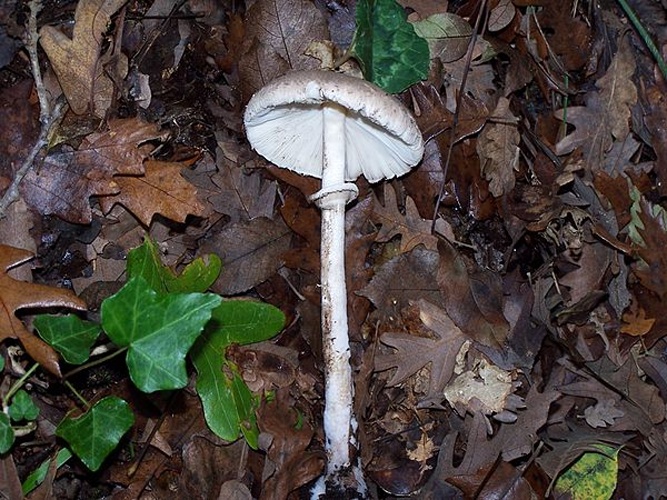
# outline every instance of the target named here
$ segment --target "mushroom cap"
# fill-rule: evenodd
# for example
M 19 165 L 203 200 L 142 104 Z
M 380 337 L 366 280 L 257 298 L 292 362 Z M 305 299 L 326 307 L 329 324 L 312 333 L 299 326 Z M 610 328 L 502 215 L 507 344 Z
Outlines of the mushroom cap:
M 303 174 L 321 178 L 323 165 L 323 109 L 330 102 L 345 110 L 346 115 L 344 136 L 345 146 L 346 181 L 353 181 L 362 173 L 370 183 L 402 175 L 421 160 L 424 150 L 423 139 L 413 117 L 399 101 L 367 81 L 335 72 L 314 70 L 291 72 L 273 81 L 258 91 L 249 101 L 244 116 L 246 132 L 249 142 L 257 152 L 276 165 Z

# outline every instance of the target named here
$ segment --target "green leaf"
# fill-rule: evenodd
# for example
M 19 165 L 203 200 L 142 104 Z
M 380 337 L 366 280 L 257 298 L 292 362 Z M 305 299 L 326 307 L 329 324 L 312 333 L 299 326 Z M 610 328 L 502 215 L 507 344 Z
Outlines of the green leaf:
M 54 459 L 45 460 L 38 468 L 31 472 L 22 484 L 22 491 L 24 495 L 27 495 L 44 481 L 48 472 L 49 467 L 52 460 L 56 460 L 56 468 L 59 468 L 67 462 L 72 456 L 71 450 L 64 448 L 59 450 Z
M 19 422 L 23 420 L 31 421 L 36 419 L 39 413 L 39 409 L 25 390 L 21 389 L 14 395 L 8 410 L 10 415 L 12 421 Z
M 5 361 L 4 357 L 0 357 L 0 371 L 3 371 L 5 366 Z
M 0 454 L 8 451 L 12 446 L 14 442 L 15 438 L 14 431 L 10 423 L 10 419 L 8 415 L 0 411 Z
M 187 382 L 185 356 L 211 317 L 212 310 L 220 304 L 221 298 L 214 294 L 192 293 L 171 293 L 163 296 L 151 289 L 145 279 L 139 275 L 129 280 L 119 292 L 104 301 L 101 308 L 103 328 L 111 340 L 119 346 L 128 347 L 127 362 L 131 378 L 136 386 L 144 392 L 182 388 Z
M 222 302 L 213 312 L 212 319 L 191 352 L 191 358 L 198 373 L 197 384 L 197 391 L 202 402 L 207 423 L 213 432 L 222 438 L 231 441 L 237 439 L 240 430 L 251 447 L 256 448 L 258 435 L 255 412 L 257 401 L 241 378 L 225 360 L 225 349 L 233 343 L 247 344 L 268 339 L 277 334 L 284 326 L 285 318 L 280 310 L 270 305 L 255 301 L 239 300 L 228 300 Z
M 408 22 L 404 9 L 394 0 L 359 0 L 356 4 L 356 31 L 350 51 L 360 64 L 365 78 L 391 94 L 400 92 L 416 82 L 426 79 L 428 75 L 430 60 L 428 43 L 416 34 L 412 25 Z
M 556 482 L 554 490 L 556 497 L 567 494 L 574 500 L 585 500 L 594 498 L 600 500 L 605 500 L 611 498 L 617 485 L 618 457 L 619 449 L 605 444 L 596 444 L 592 446 L 600 451 L 598 452 L 593 451 L 584 453 L 567 471 L 560 476 Z
M 269 304 L 250 300 L 224 300 L 212 313 L 211 321 L 206 327 L 207 331 L 216 330 L 221 337 L 220 342 L 226 347 L 234 343 L 242 345 L 268 340 L 281 331 L 285 323 L 285 316 L 279 309 Z
M 100 326 L 92 322 L 83 320 L 77 316 L 72 314 L 63 316 L 49 315 L 44 314 L 35 317 L 34 324 L 40 337 L 60 353 L 66 362 L 77 365 L 86 362 L 90 356 L 90 350 L 101 332 Z
M 221 270 L 221 262 L 219 257 L 213 254 L 207 256 L 206 260 L 198 258 L 186 266 L 180 275 L 176 275 L 170 268 L 162 263 L 157 246 L 151 239 L 147 238 L 142 245 L 130 251 L 128 255 L 128 263 L 127 267 L 128 279 L 137 276 L 143 277 L 153 290 L 161 294 L 172 292 L 205 292 L 217 278 Z
M 202 404 L 206 421 L 209 427 L 216 435 L 228 441 L 233 441 L 238 438 L 244 418 L 242 414 L 245 410 L 237 406 L 237 400 L 243 398 L 235 397 L 234 392 L 240 393 L 238 383 L 245 385 L 238 375 L 230 372 L 229 366 L 224 360 L 224 351 L 228 345 L 225 338 L 218 331 L 205 332 L 199 339 L 191 353 L 191 358 L 198 374 L 196 388 Z
M 130 429 L 134 422 L 134 416 L 127 403 L 122 399 L 111 396 L 99 401 L 83 415 L 77 418 L 66 417 L 56 428 L 56 434 L 67 442 L 72 450 L 91 471 L 97 471 L 104 460 L 117 446 L 124 434 Z

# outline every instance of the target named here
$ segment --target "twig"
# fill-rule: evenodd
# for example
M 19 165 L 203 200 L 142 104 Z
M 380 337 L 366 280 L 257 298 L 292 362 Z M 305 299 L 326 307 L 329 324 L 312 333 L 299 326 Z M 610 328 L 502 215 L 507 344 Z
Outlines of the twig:
M 43 147 L 47 146 L 52 126 L 60 119 L 64 109 L 63 103 L 58 103 L 52 108 L 42 79 L 38 56 L 37 45 L 39 37 L 37 26 L 37 16 L 42 6 L 40 0 L 32 0 L 29 4 L 30 12 L 26 42 L 26 46 L 29 56 L 35 85 L 40 105 L 40 120 L 41 126 L 38 138 L 28 154 L 14 175 L 11 183 L 0 200 L 0 219 L 5 217 L 8 207 L 19 198 L 19 185 L 32 167 L 37 156 Z

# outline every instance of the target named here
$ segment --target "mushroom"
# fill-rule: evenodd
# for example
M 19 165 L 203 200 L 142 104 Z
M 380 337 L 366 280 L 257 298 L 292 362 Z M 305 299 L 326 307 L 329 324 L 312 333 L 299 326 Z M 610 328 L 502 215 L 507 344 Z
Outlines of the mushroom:
M 321 179 L 321 189 L 310 197 L 322 211 L 321 246 L 321 288 L 323 351 L 325 378 L 324 430 L 326 439 L 327 469 L 324 478 L 328 495 L 345 488 L 343 484 L 357 483 L 357 492 L 364 496 L 365 486 L 361 470 L 350 462 L 350 445 L 355 445 L 354 428 L 356 424 L 352 413 L 353 391 L 348 331 L 347 304 L 344 257 L 345 243 L 345 205 L 357 197 L 358 189 L 352 182 L 362 173 L 370 183 L 403 175 L 423 157 L 423 142 L 421 134 L 412 116 L 400 102 L 369 82 L 343 74 L 327 71 L 293 71 L 273 81 L 258 91 L 250 100 L 244 113 L 244 123 L 248 140 L 256 151 L 276 166 Z

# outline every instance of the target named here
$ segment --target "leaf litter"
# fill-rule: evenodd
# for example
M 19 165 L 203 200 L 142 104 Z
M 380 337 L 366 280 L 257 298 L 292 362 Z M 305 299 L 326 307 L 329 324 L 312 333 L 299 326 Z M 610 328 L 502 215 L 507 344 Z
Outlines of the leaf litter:
M 255 2 L 154 1 L 44 0 L 33 37 L 40 35 L 40 79 L 34 77 L 24 50 L 0 59 L 0 195 L 5 196 L 39 138 L 43 115 L 39 93 L 69 105 L 24 177 L 0 227 L 2 328 L 3 402 L 8 388 L 36 361 L 43 369 L 30 373 L 26 393 L 40 408 L 35 427 L 2 458 L 1 491 L 15 492 L 40 462 L 45 464 L 43 483 L 34 494 L 63 498 L 174 496 L 198 498 L 298 498 L 324 470 L 321 420 L 323 385 L 319 333 L 319 215 L 306 198 L 317 189 L 310 180 L 279 172 L 249 149 L 240 123 L 244 105 L 255 90 L 290 69 L 318 68 L 325 59 L 343 59 L 355 32 L 355 2 L 259 0 Z M 603 8 L 571 1 L 526 7 L 525 2 L 492 2 L 487 24 L 467 58 L 477 2 L 400 1 L 407 20 L 427 36 L 432 58 L 428 77 L 401 93 L 428 142 L 424 161 L 405 177 L 380 187 L 359 181 L 360 198 L 348 209 L 346 249 L 351 330 L 361 461 L 379 496 L 519 498 L 554 496 L 564 488 L 574 497 L 594 491 L 601 498 L 657 498 L 665 492 L 667 371 L 664 302 L 667 287 L 665 187 L 665 83 L 616 2 Z M 125 258 L 146 234 L 155 238 L 157 254 L 177 272 L 206 253 L 220 256 L 223 271 L 211 288 L 222 295 L 262 299 L 286 313 L 288 325 L 278 338 L 257 344 L 224 346 L 228 372 L 209 375 L 247 383 L 259 397 L 257 448 L 217 437 L 204 422 L 202 404 L 179 364 L 179 382 L 191 388 L 173 397 L 140 394 L 130 388 L 128 370 L 114 362 L 72 379 L 96 402 L 127 400 L 137 417 L 122 448 L 103 463 L 97 476 L 75 459 L 47 468 L 64 442 L 55 426 L 80 403 L 58 381 L 79 354 L 62 358 L 36 334 L 34 314 L 85 310 L 94 320 L 101 302 L 125 283 Z M 11 0 L 1 5 L 0 37 L 25 45 L 29 4 Z M 660 47 L 665 41 L 659 15 L 640 2 L 634 7 Z M 353 45 L 353 57 L 384 49 L 368 40 Z M 344 64 L 373 75 L 377 68 L 352 59 Z M 307 48 L 331 51 L 312 58 Z M 132 457 L 130 444 L 143 450 Z

